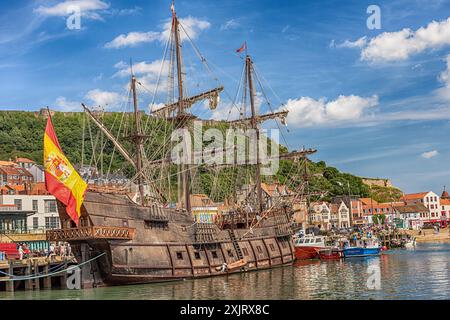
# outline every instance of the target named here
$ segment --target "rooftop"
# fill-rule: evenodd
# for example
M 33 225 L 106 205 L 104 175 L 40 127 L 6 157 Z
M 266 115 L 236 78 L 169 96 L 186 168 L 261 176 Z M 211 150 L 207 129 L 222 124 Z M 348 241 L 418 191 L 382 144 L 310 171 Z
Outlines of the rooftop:
M 425 197 L 429 192 L 419 192 L 421 193 L 404 194 L 402 198 L 400 199 L 405 200 L 410 200 L 421 199 Z

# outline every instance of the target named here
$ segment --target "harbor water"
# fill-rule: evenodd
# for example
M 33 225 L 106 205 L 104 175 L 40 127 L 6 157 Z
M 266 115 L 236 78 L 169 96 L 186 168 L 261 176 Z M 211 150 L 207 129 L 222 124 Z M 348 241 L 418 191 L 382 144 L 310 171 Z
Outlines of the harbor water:
M 301 261 L 292 266 L 234 275 L 201 279 L 142 285 L 99 288 L 82 290 L 53 290 L 23 291 L 11 293 L 0 291 L 0 299 L 48 299 L 52 300 L 63 299 L 91 299 L 95 300 L 112 299 L 280 299 L 441 299 L 450 299 L 450 244 L 446 243 L 418 244 L 415 250 L 398 249 L 388 251 L 379 257 L 355 258 L 339 261 L 321 261 L 317 260 Z

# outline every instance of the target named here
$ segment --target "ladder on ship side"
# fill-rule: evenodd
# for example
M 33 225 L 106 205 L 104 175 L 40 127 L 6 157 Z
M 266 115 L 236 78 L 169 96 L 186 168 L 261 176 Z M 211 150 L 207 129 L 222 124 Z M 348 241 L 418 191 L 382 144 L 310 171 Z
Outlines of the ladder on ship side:
M 236 252 L 238 256 L 239 260 L 243 260 L 244 258 L 241 249 L 237 240 L 235 234 L 233 230 L 230 229 L 228 230 L 230 238 L 231 239 Z

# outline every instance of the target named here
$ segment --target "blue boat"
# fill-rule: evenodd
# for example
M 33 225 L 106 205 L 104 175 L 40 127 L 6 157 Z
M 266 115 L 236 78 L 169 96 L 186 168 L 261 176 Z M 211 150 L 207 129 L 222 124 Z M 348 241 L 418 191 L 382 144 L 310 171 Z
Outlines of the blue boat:
M 360 240 L 356 241 L 356 246 L 346 246 L 343 248 L 343 252 L 344 258 L 359 257 L 373 256 L 377 256 L 381 254 L 381 247 L 376 239 L 370 239 L 362 241 Z
M 348 247 L 343 249 L 344 258 L 356 257 L 377 256 L 381 254 L 381 247 L 371 247 L 367 248 L 361 247 Z

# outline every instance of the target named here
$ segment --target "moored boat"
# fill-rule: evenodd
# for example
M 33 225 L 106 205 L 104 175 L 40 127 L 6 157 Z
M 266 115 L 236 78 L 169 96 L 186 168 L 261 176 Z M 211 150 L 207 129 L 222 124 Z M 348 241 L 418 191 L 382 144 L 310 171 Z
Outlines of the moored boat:
M 309 235 L 304 236 L 306 237 L 297 238 L 295 241 L 295 255 L 296 259 L 310 259 L 319 258 L 319 253 L 318 255 L 319 250 L 326 248 L 325 241 L 325 237 L 321 236 Z
M 321 260 L 338 260 L 344 257 L 342 249 L 341 249 L 337 247 L 329 247 L 322 249 L 318 250 L 318 255 Z
M 346 246 L 343 248 L 343 252 L 344 258 L 359 257 L 373 256 L 377 256 L 381 254 L 381 247 L 379 243 L 376 239 L 369 239 L 365 240 L 357 240 L 355 246 Z

